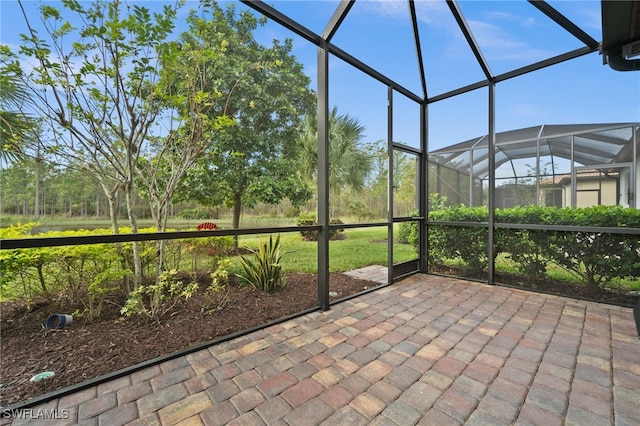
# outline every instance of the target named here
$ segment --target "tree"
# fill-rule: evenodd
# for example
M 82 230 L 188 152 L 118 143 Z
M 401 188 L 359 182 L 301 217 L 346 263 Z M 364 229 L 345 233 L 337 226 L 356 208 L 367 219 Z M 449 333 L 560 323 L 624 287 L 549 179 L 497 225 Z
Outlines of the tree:
M 394 149 L 393 156 L 393 192 L 394 216 L 410 216 L 418 208 L 417 203 L 417 194 L 416 179 L 418 167 L 417 158 L 415 155 L 400 151 Z
M 28 215 L 32 210 L 34 173 L 32 163 L 27 159 L 23 159 L 12 163 L 8 167 L 2 168 L 0 175 L 0 188 L 2 188 L 2 196 L 0 200 L 2 204 L 2 212 L 11 213 L 18 215 Z
M 374 212 L 374 217 L 379 218 L 386 218 L 388 214 L 388 174 L 389 162 L 387 144 L 387 140 L 378 140 L 372 144 L 372 168 L 370 176 L 367 180 L 367 185 L 369 192 L 365 195 Z
M 16 57 L 6 45 L 0 45 L 0 143 L 0 161 L 7 162 L 18 160 L 24 156 L 23 148 L 27 140 L 34 138 L 31 129 L 36 125 L 35 120 L 24 112 L 25 106 L 29 104 L 29 98 L 28 93 L 21 79 L 22 71 Z
M 181 199 L 194 199 L 206 205 L 224 204 L 233 208 L 233 227 L 238 228 L 243 205 L 252 206 L 259 202 L 274 204 L 288 197 L 294 205 L 300 205 L 311 197 L 311 192 L 298 171 L 299 129 L 303 116 L 314 109 L 316 95 L 309 89 L 310 79 L 304 74 L 302 66 L 291 53 L 293 46 L 290 39 L 280 42 L 275 39 L 270 47 L 260 45 L 254 38 L 253 33 L 265 20 L 258 21 L 249 11 L 237 14 L 234 4 L 223 9 L 215 2 L 205 2 L 203 13 L 199 15 L 192 13 L 189 18 L 189 31 L 180 36 L 179 62 L 188 63 L 194 52 L 214 52 L 224 48 L 224 55 L 215 55 L 202 64 L 210 76 L 208 92 L 218 94 L 204 113 L 211 116 L 227 114 L 235 120 L 234 125 L 223 129 L 210 139 L 210 145 L 206 155 L 193 167 L 188 170 L 186 179 L 179 192 Z
M 210 114 L 210 106 L 216 102 L 223 102 L 226 106 L 229 95 L 225 96 L 214 86 L 210 82 L 216 77 L 207 66 L 207 62 L 220 60 L 225 51 L 225 43 L 222 39 L 219 45 L 211 44 L 207 50 L 195 47 L 188 43 L 173 42 L 167 43 L 162 47 L 160 55 L 162 64 L 160 88 L 163 92 L 158 94 L 162 104 L 171 112 L 170 123 L 177 123 L 176 129 L 170 128 L 167 135 L 150 138 L 145 157 L 138 162 L 137 172 L 144 194 L 150 203 L 150 208 L 156 227 L 160 231 L 166 230 L 170 202 L 184 175 L 207 150 L 211 141 L 219 131 L 236 123 L 228 116 L 224 107 L 218 114 Z M 196 11 L 191 11 L 192 20 L 196 15 Z
M 40 198 L 41 170 L 43 166 L 44 154 L 40 138 L 41 123 L 31 115 L 33 108 L 32 100 L 23 79 L 23 75 L 20 63 L 15 53 L 11 52 L 8 46 L 0 45 L 0 139 L 1 143 L 0 160 L 5 163 L 23 161 L 30 155 L 30 150 L 35 160 L 36 167 L 35 182 L 35 197 L 34 218 L 38 220 L 40 213 Z
M 354 192 L 359 192 L 363 190 L 368 176 L 372 168 L 372 161 L 371 148 L 364 145 L 360 142 L 364 136 L 364 128 L 357 119 L 346 114 L 339 114 L 337 107 L 332 107 L 329 116 L 329 185 L 331 194 L 335 197 L 347 188 Z M 314 181 L 317 177 L 317 117 L 313 115 L 307 115 L 304 122 L 302 139 L 303 143 L 302 157 L 303 169 L 306 177 Z
M 148 9 L 140 6 L 125 7 L 120 1 L 106 2 L 98 0 L 88 4 L 72 0 L 63 0 L 62 5 L 72 18 L 68 20 L 58 8 L 46 4 L 40 5 L 40 17 L 46 38 L 41 38 L 24 9 L 23 14 L 29 33 L 22 36 L 21 54 L 36 61 L 29 75 L 23 74 L 23 81 L 46 126 L 45 130 L 58 144 L 48 147 L 67 162 L 76 164 L 96 179 L 108 199 L 113 232 L 118 233 L 116 198 L 121 191 L 125 196 L 130 228 L 137 233 L 137 224 L 133 206 L 136 166 L 153 125 L 160 121 L 164 106 L 156 99 L 163 91 L 158 87 L 159 65 L 158 49 L 173 31 L 177 8 L 166 5 L 161 11 L 152 15 Z M 140 282 L 142 273 L 138 245 L 133 244 L 135 286 Z M 70 21 L 82 23 L 80 28 L 75 28 Z

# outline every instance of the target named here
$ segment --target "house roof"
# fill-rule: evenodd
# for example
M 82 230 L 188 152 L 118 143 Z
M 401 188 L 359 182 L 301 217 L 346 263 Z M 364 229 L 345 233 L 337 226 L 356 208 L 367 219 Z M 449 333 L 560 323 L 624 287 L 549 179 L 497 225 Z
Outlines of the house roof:
M 582 166 L 598 166 L 633 161 L 633 134 L 635 129 L 637 140 L 640 140 L 640 123 L 601 123 L 599 124 L 578 124 L 542 125 L 496 133 L 495 138 L 495 168 L 512 160 L 547 156 L 571 159 Z M 452 168 L 481 179 L 487 177 L 489 169 L 488 134 L 429 152 L 431 161 Z
M 589 170 L 576 173 L 576 179 L 581 180 L 590 180 L 608 178 L 617 178 L 619 175 L 619 171 L 613 171 L 605 175 L 600 171 Z M 571 174 L 560 174 L 556 175 L 552 178 L 545 179 L 540 182 L 541 185 L 565 185 L 571 183 Z

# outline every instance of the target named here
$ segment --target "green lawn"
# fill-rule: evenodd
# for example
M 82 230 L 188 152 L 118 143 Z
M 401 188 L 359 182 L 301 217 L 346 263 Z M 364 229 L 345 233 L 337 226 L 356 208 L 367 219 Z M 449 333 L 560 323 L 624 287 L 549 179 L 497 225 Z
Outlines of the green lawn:
M 348 229 L 344 231 L 344 239 L 334 241 L 330 241 L 329 254 L 329 266 L 330 272 L 343 272 L 375 264 L 387 266 L 387 227 L 376 227 L 374 228 Z M 281 233 L 281 240 L 282 250 L 286 253 L 283 258 L 283 266 L 286 271 L 294 271 L 312 273 L 317 273 L 317 241 L 303 241 L 299 232 Z M 416 258 L 415 252 L 410 245 L 402 244 L 394 244 L 394 262 L 401 262 Z M 241 236 L 239 241 L 240 247 L 256 248 L 260 241 L 268 240 L 268 235 L 256 235 L 252 236 Z

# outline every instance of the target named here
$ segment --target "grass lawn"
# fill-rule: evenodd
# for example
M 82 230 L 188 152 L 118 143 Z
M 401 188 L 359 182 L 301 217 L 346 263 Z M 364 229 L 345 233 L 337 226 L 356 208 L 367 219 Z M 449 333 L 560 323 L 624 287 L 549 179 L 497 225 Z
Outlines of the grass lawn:
M 329 250 L 330 262 L 329 266 L 330 272 L 343 272 L 375 264 L 387 266 L 387 228 L 384 226 L 372 228 L 348 229 L 344 231 L 344 239 L 330 241 Z M 311 273 L 317 273 L 317 241 L 303 241 L 300 232 L 280 233 L 282 249 L 285 253 L 282 260 L 285 271 L 293 271 Z M 394 244 L 394 262 L 402 262 L 416 258 L 415 250 L 408 244 Z M 255 235 L 251 236 L 241 236 L 239 242 L 240 247 L 256 248 L 260 241 L 268 241 L 269 235 Z

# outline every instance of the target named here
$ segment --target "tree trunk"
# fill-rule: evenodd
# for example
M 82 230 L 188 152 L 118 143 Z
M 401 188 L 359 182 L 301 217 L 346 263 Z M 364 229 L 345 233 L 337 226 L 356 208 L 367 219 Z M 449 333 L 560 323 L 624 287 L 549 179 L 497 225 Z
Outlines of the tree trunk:
M 149 203 L 151 215 L 157 232 L 165 232 L 167 227 L 168 213 L 168 207 L 167 203 L 150 193 L 149 196 Z M 159 279 L 164 269 L 164 252 L 165 240 L 156 240 L 156 280 Z
M 46 283 L 43 270 L 43 265 L 41 261 L 38 261 L 36 269 L 37 269 L 37 273 L 41 289 L 46 298 L 49 299 L 50 297 Z
M 40 155 L 40 144 L 38 144 L 36 159 L 35 170 L 35 196 L 34 217 L 37 221 L 40 217 L 40 185 L 41 177 L 40 168 L 41 170 L 40 163 L 41 162 Z
M 47 207 L 47 190 L 46 186 L 43 192 L 42 190 L 42 196 L 41 207 L 37 210 L 40 211 L 41 209 L 41 214 L 39 214 L 43 217 L 46 217 Z
M 127 213 L 132 233 L 137 235 L 138 231 L 133 204 L 133 188 L 131 183 L 125 184 L 125 198 Z M 142 264 L 139 245 L 138 241 L 132 241 L 133 256 L 134 276 L 134 290 L 138 288 L 142 281 Z
M 238 229 L 239 227 L 240 217 L 242 209 L 242 202 L 240 193 L 234 193 L 233 199 L 234 199 L 233 209 L 232 222 L 232 229 Z M 234 235 L 234 247 L 233 245 L 234 250 L 238 250 L 238 235 Z
M 111 223 L 112 230 L 114 234 L 119 234 L 119 227 L 117 215 L 117 197 L 115 193 L 107 194 L 106 188 L 103 187 L 107 200 L 109 211 L 109 215 Z M 128 269 L 126 258 L 122 247 L 122 243 L 116 243 L 117 252 L 120 258 L 120 267 L 124 270 Z M 127 295 L 131 293 L 131 288 L 128 276 L 125 276 L 123 283 L 123 288 Z

